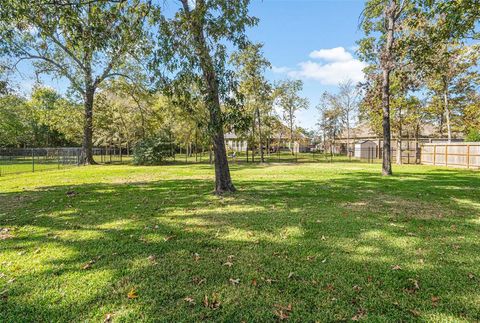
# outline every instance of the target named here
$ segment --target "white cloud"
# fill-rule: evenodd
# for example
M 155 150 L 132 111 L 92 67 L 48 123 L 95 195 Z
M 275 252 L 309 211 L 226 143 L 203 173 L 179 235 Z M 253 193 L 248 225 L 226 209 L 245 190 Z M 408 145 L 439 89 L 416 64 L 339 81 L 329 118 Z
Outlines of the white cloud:
M 366 64 L 357 59 L 343 47 L 336 47 L 338 48 L 326 49 L 322 49 L 311 52 L 309 56 L 313 59 L 319 59 L 319 62 L 311 60 L 305 61 L 298 64 L 298 69 L 293 69 L 286 67 L 273 67 L 272 71 L 276 73 L 285 74 L 292 78 L 309 79 L 318 81 L 324 85 L 338 85 L 341 81 L 351 80 L 355 82 L 359 82 L 364 80 L 364 75 L 363 70 L 366 66 Z
M 337 48 L 327 49 L 322 49 L 311 52 L 309 56 L 314 59 L 321 59 L 330 62 L 351 61 L 353 58 L 352 54 L 346 51 L 345 48 L 341 47 L 335 47 Z
M 286 74 L 290 72 L 291 70 L 290 68 L 286 67 L 282 67 L 272 66 L 271 69 L 273 73 L 280 74 Z

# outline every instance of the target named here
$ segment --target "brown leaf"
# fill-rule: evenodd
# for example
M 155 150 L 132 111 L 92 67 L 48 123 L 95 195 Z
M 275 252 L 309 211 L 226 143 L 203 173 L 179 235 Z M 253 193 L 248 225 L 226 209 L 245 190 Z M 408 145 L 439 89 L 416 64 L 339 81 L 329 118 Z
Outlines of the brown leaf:
M 401 270 L 402 269 L 400 265 L 392 265 L 391 268 L 393 270 Z
M 127 295 L 128 299 L 133 299 L 138 298 L 138 295 L 136 290 L 134 289 L 136 288 L 132 288 Z
M 358 309 L 357 313 L 350 319 L 353 321 L 358 321 L 360 320 L 365 316 L 366 312 L 364 309 Z
M 353 290 L 357 292 L 360 292 L 362 289 L 360 286 L 356 285 L 354 287 L 353 285 Z
M 93 260 L 91 260 L 84 265 L 83 265 L 82 269 L 86 270 L 91 269 L 93 265 L 96 261 L 92 259 Z
M 108 323 L 112 321 L 112 318 L 113 314 L 109 313 L 107 314 L 106 315 L 104 321 L 106 323 Z
M 199 254 L 198 253 L 194 253 L 194 261 L 198 262 L 200 259 L 201 258 Z
M 410 279 L 407 281 L 411 282 L 411 287 L 407 288 L 407 292 L 412 293 L 414 293 L 420 289 L 419 285 L 418 280 L 414 279 Z
M 307 256 L 307 261 L 311 261 L 315 259 L 317 257 L 313 256 Z
M 292 305 L 290 304 L 286 305 L 288 306 L 284 306 L 277 304 L 276 304 L 273 306 L 277 308 L 274 312 L 274 313 L 279 319 L 280 320 L 287 320 L 289 317 L 289 315 L 292 310 Z
M 185 301 L 191 304 L 191 305 L 195 305 L 196 304 L 193 298 L 191 297 L 185 297 L 184 300 Z
M 164 238 L 164 241 L 167 242 L 175 238 L 175 236 L 173 235 L 169 236 L 168 236 Z
M 238 285 L 240 283 L 240 279 L 237 278 L 237 279 L 230 278 L 229 281 L 232 285 Z
M 234 266 L 233 265 L 233 263 L 228 261 L 222 265 L 230 267 Z
M 440 297 L 434 296 L 433 297 L 432 295 L 431 300 L 434 306 L 437 306 L 438 302 L 440 299 Z
M 415 309 L 411 309 L 409 310 L 412 315 L 416 317 L 419 317 L 421 315 L 420 311 L 419 311 Z
M 253 279 L 251 283 L 252 285 L 252 286 L 256 287 L 257 285 L 257 280 L 255 279 Z
M 216 309 L 219 308 L 220 304 L 218 297 L 216 294 L 212 294 L 211 300 L 210 301 L 207 295 L 205 295 L 203 302 L 204 307 L 212 309 Z
M 473 273 L 469 272 L 468 274 L 468 278 L 471 279 L 475 279 L 475 275 Z
M 155 263 L 156 263 L 156 256 L 155 255 L 151 255 L 147 258 L 150 262 Z

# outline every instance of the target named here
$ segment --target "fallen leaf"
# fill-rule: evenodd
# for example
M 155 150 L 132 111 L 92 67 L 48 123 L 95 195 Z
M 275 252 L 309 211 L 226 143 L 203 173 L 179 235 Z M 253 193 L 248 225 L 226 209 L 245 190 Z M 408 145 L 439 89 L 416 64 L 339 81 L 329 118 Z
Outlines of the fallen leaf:
M 468 278 L 471 279 L 475 279 L 475 275 L 474 274 L 470 272 L 469 274 L 468 272 Z
M 185 301 L 191 304 L 191 305 L 195 305 L 196 304 L 193 298 L 191 297 L 185 297 L 184 300 Z
M 412 293 L 414 293 L 420 289 L 419 285 L 418 280 L 410 278 L 410 279 L 407 280 L 411 283 L 411 287 L 407 288 L 407 292 Z
M 218 307 L 219 309 L 220 303 L 216 294 L 212 294 L 211 300 L 210 301 L 207 295 L 205 295 L 203 302 L 204 307 L 216 310 Z
M 440 297 L 434 296 L 433 297 L 432 295 L 431 300 L 434 306 L 437 306 L 438 302 L 440 299 Z
M 172 236 L 168 236 L 164 238 L 164 241 L 167 242 L 175 238 L 175 237 L 173 234 Z
M 315 259 L 317 257 L 313 256 L 307 256 L 307 261 L 311 261 Z
M 132 288 L 127 295 L 128 299 L 133 299 L 138 298 L 138 295 L 136 290 L 134 289 L 136 288 Z
M 91 269 L 93 265 L 96 261 L 94 260 L 90 260 L 90 261 L 86 263 L 86 264 L 82 266 L 82 269 L 86 270 Z
M 229 281 L 232 285 L 238 285 L 240 283 L 240 279 L 237 278 L 237 279 L 230 278 Z
M 78 194 L 74 191 L 72 190 L 68 191 L 67 190 L 66 194 L 68 197 L 72 197 Z
M 274 312 L 274 313 L 278 318 L 280 320 L 287 320 L 289 317 L 290 312 L 292 311 L 292 307 L 290 303 L 287 307 L 280 305 L 276 304 L 274 305 L 277 309 Z
M 290 272 L 288 276 L 288 279 L 292 278 L 295 274 L 294 272 Z
M 334 285 L 332 284 L 327 284 L 325 288 L 326 290 L 330 291 L 334 291 L 335 289 Z
M 323 234 L 321 237 L 321 240 L 326 240 L 326 238 Z
M 194 261 L 198 262 L 200 259 L 201 258 L 199 254 L 198 253 L 194 253 Z
M 419 317 L 421 315 L 420 311 L 413 309 L 411 309 L 409 310 L 412 315 L 416 317 Z
M 355 285 L 354 287 L 353 285 L 353 290 L 359 292 L 363 289 L 359 286 L 357 285 Z
M 152 263 L 157 263 L 156 261 L 156 257 L 155 255 L 151 255 L 146 258 Z
M 108 323 L 112 321 L 112 316 L 114 316 L 110 313 L 106 314 L 106 316 L 104 320 L 105 323 Z
M 402 269 L 401 266 L 397 265 L 392 265 L 391 268 L 393 270 L 401 270 Z
M 358 309 L 357 313 L 350 319 L 353 321 L 358 321 L 360 320 L 365 316 L 366 312 L 364 309 Z
M 252 285 L 252 286 L 256 287 L 257 285 L 257 280 L 255 279 L 253 279 L 251 283 Z
M 230 267 L 234 266 L 233 265 L 233 263 L 228 261 L 222 265 Z

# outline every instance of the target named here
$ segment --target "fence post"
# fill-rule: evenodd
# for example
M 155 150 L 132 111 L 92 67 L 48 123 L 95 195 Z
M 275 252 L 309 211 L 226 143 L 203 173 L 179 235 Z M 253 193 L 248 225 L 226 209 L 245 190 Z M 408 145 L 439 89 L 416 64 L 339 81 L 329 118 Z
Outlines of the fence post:
M 445 166 L 448 166 L 448 145 L 445 145 Z
M 433 148 L 434 146 L 433 161 L 433 165 L 436 166 L 436 147 L 438 146 L 434 145 Z
M 32 148 L 32 172 L 36 171 L 35 170 L 35 159 L 34 152 L 34 148 Z
M 470 145 L 467 145 L 467 168 L 471 167 L 470 166 Z

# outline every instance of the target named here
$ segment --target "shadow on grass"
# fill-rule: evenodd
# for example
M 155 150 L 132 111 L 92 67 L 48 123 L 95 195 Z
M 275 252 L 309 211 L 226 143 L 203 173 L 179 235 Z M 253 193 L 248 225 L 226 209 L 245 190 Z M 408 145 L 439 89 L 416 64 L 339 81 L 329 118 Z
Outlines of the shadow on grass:
M 4 273 L 17 279 L 2 286 L 8 292 L 0 303 L 0 321 L 36 321 L 103 320 L 107 313 L 113 313 L 116 319 L 127 321 L 138 320 L 193 321 L 197 320 L 244 321 L 271 321 L 277 318 L 275 304 L 285 306 L 292 304 L 293 311 L 283 310 L 294 321 L 323 321 L 348 320 L 356 315 L 371 320 L 405 321 L 410 320 L 479 320 L 480 316 L 478 305 L 480 268 L 478 230 L 480 180 L 476 174 L 445 169 L 418 173 L 398 172 L 395 177 L 385 178 L 368 171 L 357 172 L 327 180 L 252 180 L 236 181 L 239 193 L 222 199 L 211 195 L 211 181 L 189 179 L 120 184 L 96 184 L 46 187 L 36 191 L 0 195 L 0 207 L 8 213 L 0 213 L 1 227 L 13 228 L 14 237 L 1 241 L 0 251 L 8 260 L 2 263 Z M 239 285 L 232 285 L 229 279 L 240 279 Z M 220 307 L 215 309 L 214 297 L 219 299 Z M 209 297 L 209 305 L 203 304 L 205 295 Z

